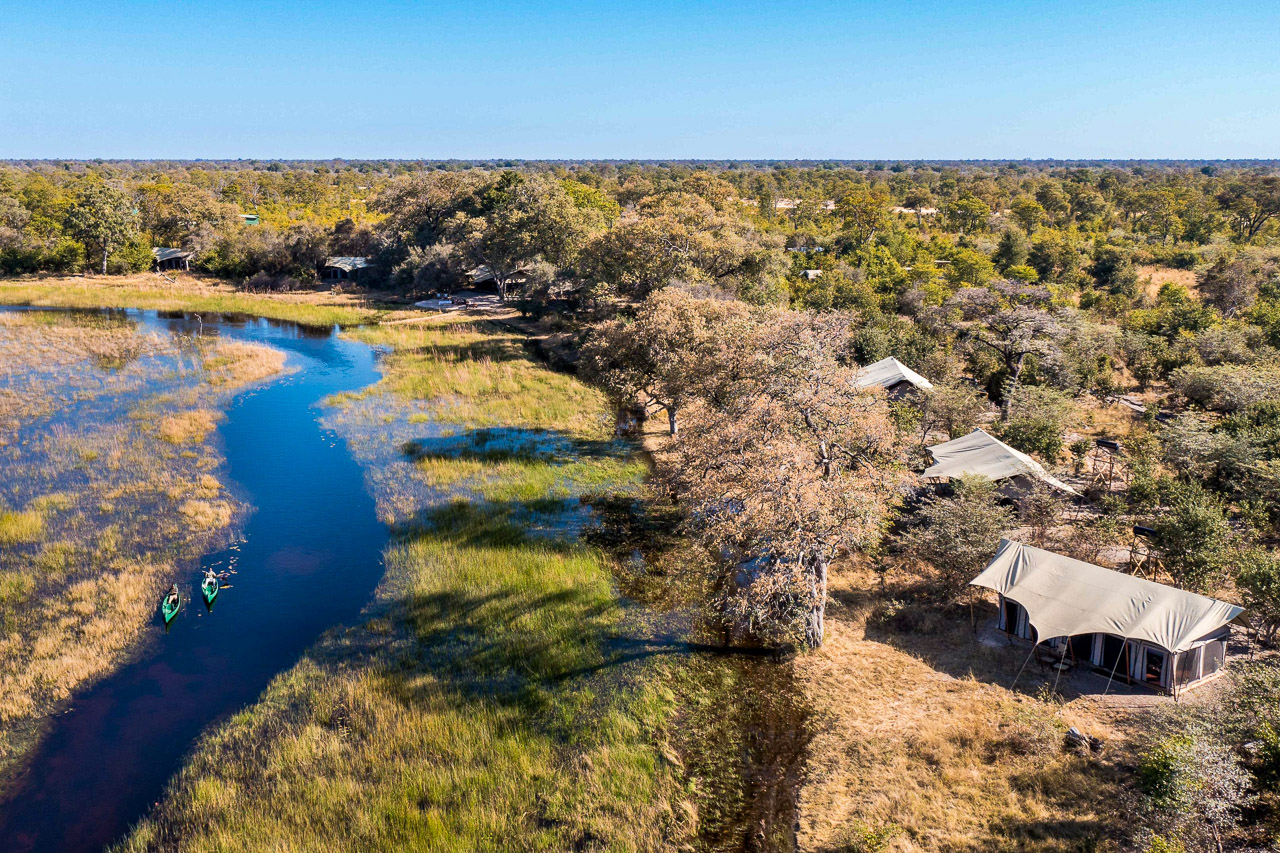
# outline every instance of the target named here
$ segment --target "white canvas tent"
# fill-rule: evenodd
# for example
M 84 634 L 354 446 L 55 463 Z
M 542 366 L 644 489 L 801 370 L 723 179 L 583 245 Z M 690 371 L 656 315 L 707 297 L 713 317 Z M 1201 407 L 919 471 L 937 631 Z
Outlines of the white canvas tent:
M 1216 675 L 1223 666 L 1228 625 L 1242 616 L 1241 607 L 1011 541 L 1002 539 L 994 559 L 970 584 L 996 591 L 1001 596 L 1001 627 L 1010 633 L 1039 641 L 1060 640 L 1080 660 L 1116 672 L 1123 658 L 1129 662 L 1120 676 L 1171 691 Z
M 909 368 L 893 357 L 888 357 L 859 369 L 855 384 L 859 387 L 880 387 L 889 391 L 905 383 L 922 390 L 927 390 L 933 388 L 932 382 Z
M 965 436 L 928 448 L 936 463 L 923 471 L 923 478 L 955 479 L 967 475 L 979 475 L 995 481 L 1018 477 L 1034 477 L 1059 490 L 1074 495 L 1078 494 L 1073 488 L 1048 474 L 1041 464 L 1029 456 L 1007 445 L 979 428 Z

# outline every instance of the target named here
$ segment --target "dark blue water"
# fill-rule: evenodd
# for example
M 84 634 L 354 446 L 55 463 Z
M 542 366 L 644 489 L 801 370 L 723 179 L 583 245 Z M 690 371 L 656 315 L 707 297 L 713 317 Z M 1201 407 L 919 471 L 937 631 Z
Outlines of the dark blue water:
M 330 394 L 361 389 L 379 378 L 372 349 L 327 332 L 257 319 L 127 312 L 147 329 L 203 334 L 266 343 L 286 351 L 294 373 L 237 396 L 218 430 L 234 492 L 253 506 L 239 545 L 204 557 L 178 580 L 185 604 L 167 632 L 156 614 L 154 641 L 143 657 L 73 698 L 69 712 L 57 717 L 11 799 L 0 805 L 0 851 L 94 851 L 119 838 L 157 799 L 204 727 L 253 701 L 273 676 L 293 664 L 326 628 L 355 619 L 382 575 L 382 550 L 388 539 L 360 470 L 341 437 L 321 427 L 321 401 Z M 204 566 L 237 570 L 208 612 L 198 594 Z

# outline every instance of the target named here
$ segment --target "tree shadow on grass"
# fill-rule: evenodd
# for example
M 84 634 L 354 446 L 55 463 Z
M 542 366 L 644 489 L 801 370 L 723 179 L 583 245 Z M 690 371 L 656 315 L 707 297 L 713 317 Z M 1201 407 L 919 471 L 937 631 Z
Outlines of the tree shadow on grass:
M 865 638 L 890 646 L 927 663 L 936 670 L 959 679 L 969 678 L 1033 696 L 1046 688 L 1062 696 L 1065 701 L 1102 694 L 1106 690 L 1109 695 L 1152 695 L 1148 689 L 1116 679 L 1107 687 L 1107 676 L 1086 665 L 1078 665 L 1074 670 L 1060 673 L 1036 662 L 1029 642 L 1013 640 L 995 628 L 999 611 L 994 603 L 979 600 L 973 604 L 945 606 L 932 598 L 920 587 L 895 587 L 883 592 L 864 590 L 832 594 L 840 603 L 867 611 Z
M 562 430 L 514 428 L 478 428 L 447 436 L 427 437 L 411 440 L 402 445 L 402 452 L 413 461 L 436 460 L 451 460 L 493 462 L 551 462 L 559 464 L 569 464 L 586 459 L 625 460 L 633 454 L 633 448 L 624 441 L 585 439 Z

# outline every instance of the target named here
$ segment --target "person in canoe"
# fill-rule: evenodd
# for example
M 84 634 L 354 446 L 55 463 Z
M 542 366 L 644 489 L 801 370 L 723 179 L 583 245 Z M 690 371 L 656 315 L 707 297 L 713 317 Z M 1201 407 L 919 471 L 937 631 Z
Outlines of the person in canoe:
M 181 596 L 177 585 L 173 583 L 161 604 L 161 610 L 165 623 L 168 624 L 176 616 L 181 604 Z
M 207 569 L 201 584 L 202 594 L 207 605 L 211 605 L 216 597 L 221 586 L 221 576 L 212 569 Z

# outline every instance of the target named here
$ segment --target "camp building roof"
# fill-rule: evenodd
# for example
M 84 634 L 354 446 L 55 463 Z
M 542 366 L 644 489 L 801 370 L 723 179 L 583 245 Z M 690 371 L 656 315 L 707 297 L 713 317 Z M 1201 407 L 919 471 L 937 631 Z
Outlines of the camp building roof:
M 925 478 L 957 478 L 967 475 L 979 475 L 995 481 L 1022 475 L 1035 477 L 1062 491 L 1078 494 L 1073 488 L 1048 474 L 1041 464 L 1029 456 L 1007 445 L 979 428 L 965 436 L 928 448 L 936 463 L 922 472 Z
M 346 270 L 347 272 L 372 266 L 372 262 L 369 258 L 363 257 L 328 257 L 325 263 L 325 267 L 332 267 Z
M 190 257 L 195 253 L 178 248 L 153 247 L 151 251 L 154 259 L 158 261 L 165 261 L 175 259 L 181 259 Z
M 876 387 L 889 388 L 902 382 L 908 382 L 918 388 L 926 390 L 933 387 L 931 382 L 909 368 L 893 357 L 888 357 L 859 369 L 856 381 L 858 387 Z
M 1002 539 L 993 560 L 970 584 L 996 591 L 1025 608 L 1039 639 L 1094 633 L 1104 633 L 1149 642 L 1172 652 L 1184 651 L 1237 618 L 1244 612 L 1241 607 L 1025 545 Z

